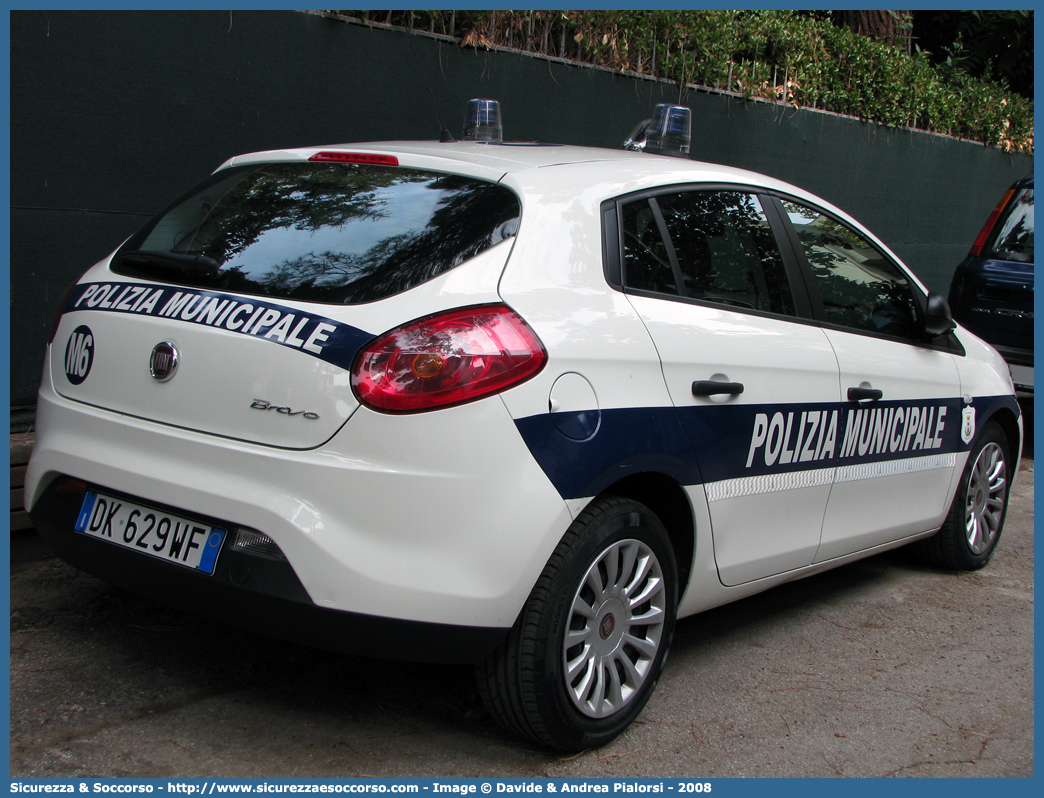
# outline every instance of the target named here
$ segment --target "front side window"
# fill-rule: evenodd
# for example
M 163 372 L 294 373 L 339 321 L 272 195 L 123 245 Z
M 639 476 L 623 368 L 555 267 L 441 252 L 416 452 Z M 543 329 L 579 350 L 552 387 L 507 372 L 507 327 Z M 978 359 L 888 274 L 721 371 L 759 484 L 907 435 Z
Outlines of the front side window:
M 333 303 L 355 304 L 384 298 L 421 284 L 489 248 L 513 233 L 520 213 L 518 198 L 505 187 L 464 177 L 405 168 L 341 163 L 271 163 L 223 170 L 166 210 L 124 245 L 113 260 L 113 269 L 119 273 L 243 293 Z
M 856 231 L 816 210 L 791 202 L 783 202 L 784 208 L 797 233 L 810 266 L 823 307 L 823 321 L 862 331 L 913 339 L 921 338 L 918 310 L 913 287 L 909 280 L 897 266 Z
M 768 221 L 757 197 L 743 192 L 694 190 L 659 195 L 634 201 L 623 206 L 624 285 L 629 288 L 645 290 L 741 308 L 781 314 L 794 314 L 794 304 L 781 257 Z

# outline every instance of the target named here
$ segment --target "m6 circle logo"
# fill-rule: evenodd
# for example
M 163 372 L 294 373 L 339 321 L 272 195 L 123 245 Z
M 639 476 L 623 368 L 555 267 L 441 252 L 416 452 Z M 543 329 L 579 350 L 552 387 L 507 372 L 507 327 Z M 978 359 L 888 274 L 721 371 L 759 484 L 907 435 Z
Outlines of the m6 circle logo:
M 79 385 L 87 378 L 92 366 L 94 355 L 94 340 L 92 330 L 85 325 L 81 325 L 72 332 L 67 344 L 65 354 L 65 372 L 68 379 L 73 385 Z

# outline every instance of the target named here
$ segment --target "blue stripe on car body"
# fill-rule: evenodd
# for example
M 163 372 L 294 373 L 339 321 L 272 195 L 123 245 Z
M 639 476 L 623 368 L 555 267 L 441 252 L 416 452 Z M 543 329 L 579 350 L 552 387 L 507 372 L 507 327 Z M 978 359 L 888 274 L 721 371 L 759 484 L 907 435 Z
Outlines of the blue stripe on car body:
M 350 325 L 323 316 L 274 303 L 260 297 L 251 297 L 183 287 L 174 287 L 140 283 L 109 282 L 79 284 L 70 292 L 62 312 L 101 311 L 142 315 L 223 329 L 295 349 L 345 369 L 350 369 L 356 353 L 373 335 Z
M 516 425 L 532 454 L 564 499 L 592 497 L 628 475 L 645 472 L 662 472 L 684 485 L 708 484 L 734 479 L 927 458 L 932 468 L 944 462 L 936 457 L 968 451 L 971 442 L 960 435 L 965 404 L 959 397 L 860 404 L 850 402 L 774 405 L 720 405 L 682 408 L 666 407 L 603 409 L 597 435 L 579 442 L 561 433 L 559 416 L 580 415 L 589 412 L 542 414 L 516 420 Z M 1006 407 L 1018 417 L 1020 409 L 1012 396 L 977 397 L 973 403 L 979 426 L 999 410 Z

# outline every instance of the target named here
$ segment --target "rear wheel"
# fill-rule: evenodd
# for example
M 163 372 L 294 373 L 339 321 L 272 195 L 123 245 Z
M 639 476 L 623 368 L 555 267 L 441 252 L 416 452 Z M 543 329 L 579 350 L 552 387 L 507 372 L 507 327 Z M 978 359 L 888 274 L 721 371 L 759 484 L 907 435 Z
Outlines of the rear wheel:
M 640 713 L 654 689 L 670 647 L 676 613 L 677 571 L 672 547 L 662 523 L 646 506 L 627 499 L 609 497 L 597 500 L 574 521 L 553 554 L 504 644 L 477 671 L 479 690 L 489 711 L 505 727 L 542 745 L 563 750 L 580 750 L 604 745 L 620 734 Z
M 1006 513 L 1011 477 L 1011 470 L 1007 439 L 997 422 L 990 422 L 985 425 L 971 448 L 958 490 L 946 520 L 939 532 L 919 544 L 919 550 L 924 559 L 936 566 L 960 570 L 976 570 L 986 565 L 993 556 L 1002 531 Z

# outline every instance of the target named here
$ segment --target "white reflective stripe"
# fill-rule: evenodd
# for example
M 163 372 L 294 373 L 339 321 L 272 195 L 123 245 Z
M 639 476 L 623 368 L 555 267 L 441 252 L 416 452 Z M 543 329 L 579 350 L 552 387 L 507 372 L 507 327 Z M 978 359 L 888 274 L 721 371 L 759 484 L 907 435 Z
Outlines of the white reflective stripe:
M 915 473 L 932 470 L 954 468 L 956 464 L 956 453 L 948 453 L 921 457 L 862 464 L 838 467 L 835 482 L 846 482 Z
M 709 502 L 713 501 L 767 493 L 828 485 L 833 483 L 835 468 L 827 468 L 731 479 L 710 483 L 705 486 Z
M 915 473 L 931 470 L 955 468 L 956 454 L 950 453 L 920 457 L 793 472 L 723 480 L 705 485 L 708 501 L 715 501 L 774 492 L 814 487 L 838 483 Z

